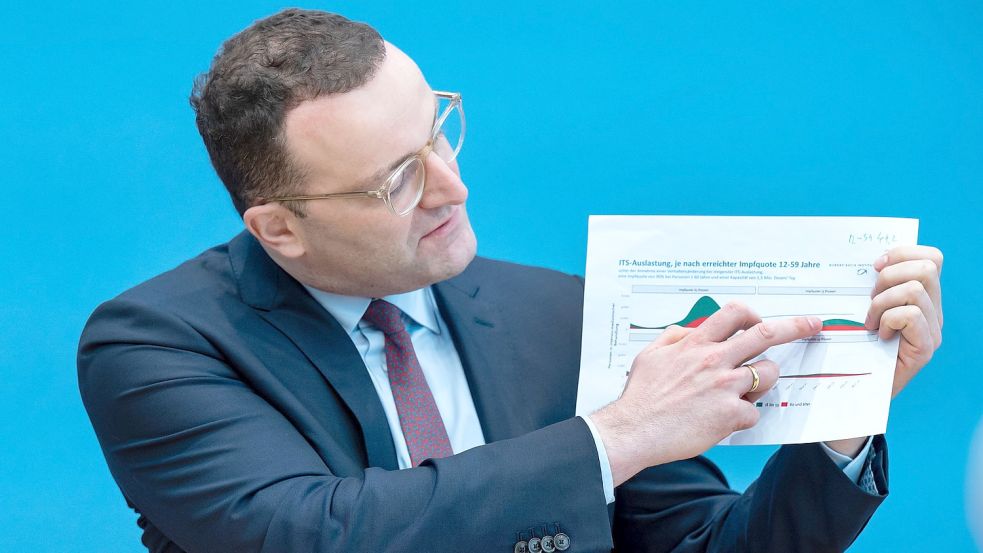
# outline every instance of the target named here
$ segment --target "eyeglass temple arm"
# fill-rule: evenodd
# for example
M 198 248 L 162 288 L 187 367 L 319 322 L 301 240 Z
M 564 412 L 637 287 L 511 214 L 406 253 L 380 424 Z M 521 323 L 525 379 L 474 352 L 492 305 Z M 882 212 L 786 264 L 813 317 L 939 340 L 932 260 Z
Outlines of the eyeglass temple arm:
M 346 192 L 316 195 L 301 195 L 289 196 L 266 198 L 262 200 L 262 204 L 274 201 L 285 201 L 327 199 L 351 197 L 359 197 L 366 196 L 378 198 L 384 197 L 379 190 L 371 190 L 369 191 Z

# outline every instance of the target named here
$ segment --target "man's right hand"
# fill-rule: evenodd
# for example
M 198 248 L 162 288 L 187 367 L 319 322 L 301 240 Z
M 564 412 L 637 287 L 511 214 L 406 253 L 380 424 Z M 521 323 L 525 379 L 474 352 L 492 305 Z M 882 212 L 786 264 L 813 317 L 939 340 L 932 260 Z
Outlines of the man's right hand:
M 761 380 L 755 393 L 749 393 L 753 379 L 751 371 L 741 365 L 773 346 L 815 335 L 822 328 L 818 317 L 802 317 L 764 322 L 744 304 L 729 303 L 696 328 L 669 327 L 634 359 L 626 387 L 620 398 L 589 416 L 601 435 L 610 462 L 614 485 L 619 485 L 647 467 L 693 457 L 704 452 L 734 431 L 750 428 L 758 421 L 759 415 L 753 403 L 778 381 L 778 366 L 767 359 L 753 362 Z

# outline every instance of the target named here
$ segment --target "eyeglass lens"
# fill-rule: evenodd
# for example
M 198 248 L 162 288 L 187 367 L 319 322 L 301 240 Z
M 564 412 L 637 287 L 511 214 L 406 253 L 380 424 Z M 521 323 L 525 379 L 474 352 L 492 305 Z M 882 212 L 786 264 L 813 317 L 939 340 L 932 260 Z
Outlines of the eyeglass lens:
M 404 215 L 414 208 L 421 198 L 425 182 L 425 173 L 422 159 L 414 158 L 410 162 L 403 166 L 401 171 L 393 175 L 388 190 L 389 195 L 388 202 L 392 210 L 399 215 Z M 447 112 L 437 132 L 434 142 L 434 152 L 446 163 L 453 162 L 460 150 L 463 142 L 464 128 L 463 112 L 456 103 L 451 110 Z M 441 99 L 438 109 L 439 113 L 443 114 L 449 103 L 446 99 Z
M 460 108 L 460 104 L 454 104 L 453 108 L 446 116 L 441 124 L 435 140 L 434 150 L 445 162 L 449 163 L 454 160 L 459 152 L 463 142 L 464 134 L 464 122 L 463 113 Z M 447 108 L 449 100 L 441 98 L 439 105 L 440 113 Z

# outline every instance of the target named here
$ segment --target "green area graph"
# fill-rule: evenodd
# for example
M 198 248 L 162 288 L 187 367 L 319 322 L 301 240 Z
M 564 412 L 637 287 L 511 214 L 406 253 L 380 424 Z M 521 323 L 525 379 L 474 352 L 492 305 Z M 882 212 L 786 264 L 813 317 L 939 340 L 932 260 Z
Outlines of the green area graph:
M 721 309 L 720 305 L 711 296 L 701 296 L 694 304 L 684 318 L 674 322 L 659 326 L 645 326 L 630 322 L 630 330 L 663 330 L 670 326 L 676 325 L 687 328 L 695 328 L 699 326 L 708 318 Z M 823 319 L 821 331 L 867 331 L 864 323 L 842 318 Z

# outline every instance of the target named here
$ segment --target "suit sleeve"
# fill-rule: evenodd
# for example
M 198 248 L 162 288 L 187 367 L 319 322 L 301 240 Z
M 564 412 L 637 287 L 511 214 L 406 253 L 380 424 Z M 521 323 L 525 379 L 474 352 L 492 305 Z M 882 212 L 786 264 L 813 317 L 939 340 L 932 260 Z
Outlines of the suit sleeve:
M 135 302 L 117 299 L 101 306 L 88 323 L 81 340 L 78 359 L 80 392 L 110 468 L 123 494 L 162 532 L 187 552 L 461 551 L 462 547 L 484 551 L 512 551 L 516 534 L 538 524 L 560 522 L 576 551 L 609 551 L 612 545 L 610 526 L 599 474 L 600 468 L 591 433 L 581 419 L 572 418 L 514 439 L 494 443 L 400 472 L 369 468 L 356 477 L 336 477 L 298 430 L 240 377 L 206 338 L 177 316 Z
M 614 540 L 618 551 L 701 552 L 731 551 L 761 553 L 794 551 L 799 553 L 843 551 L 852 543 L 886 496 L 886 447 L 883 436 L 876 436 L 868 462 L 882 495 L 867 493 L 847 476 L 817 444 L 784 445 L 769 460 L 758 479 L 742 494 L 730 489 L 718 468 L 706 458 L 700 457 L 647 469 L 616 489 Z

